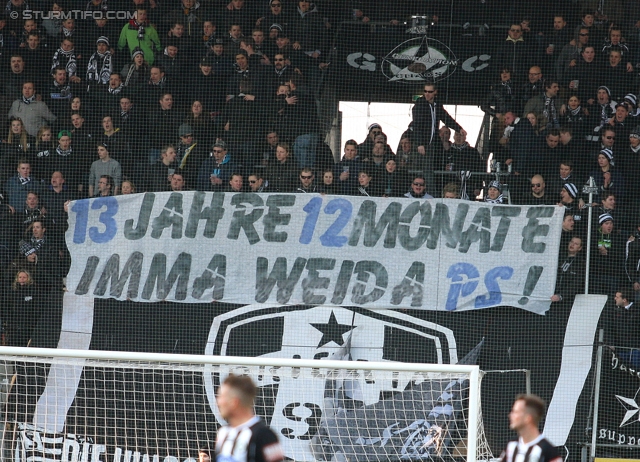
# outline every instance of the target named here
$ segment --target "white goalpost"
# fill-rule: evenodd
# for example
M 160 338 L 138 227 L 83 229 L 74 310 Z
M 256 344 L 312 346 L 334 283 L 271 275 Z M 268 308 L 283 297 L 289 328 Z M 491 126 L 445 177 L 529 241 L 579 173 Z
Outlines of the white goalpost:
M 199 449 L 213 450 L 216 429 L 225 423 L 218 413 L 215 396 L 219 384 L 229 373 L 249 375 L 259 387 L 255 410 L 278 435 L 287 458 L 298 461 L 362 462 L 392 460 L 490 460 L 492 456 L 483 431 L 480 401 L 481 372 L 478 366 L 462 365 L 240 357 L 1 347 L 0 352 L 0 369 L 7 379 L 2 402 L 3 433 L 1 458 L 6 461 L 143 462 L 196 462 Z

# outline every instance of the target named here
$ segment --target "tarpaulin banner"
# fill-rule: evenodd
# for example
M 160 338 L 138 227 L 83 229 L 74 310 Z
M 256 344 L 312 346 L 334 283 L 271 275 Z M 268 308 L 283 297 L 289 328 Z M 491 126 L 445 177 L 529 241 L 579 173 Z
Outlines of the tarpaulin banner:
M 285 194 L 174 192 L 90 199 L 74 202 L 70 208 L 67 242 L 73 261 L 66 285 L 74 295 L 145 302 L 168 301 L 209 303 L 213 300 L 230 303 L 324 304 L 384 308 L 388 307 L 457 311 L 508 305 L 542 314 L 548 309 L 555 285 L 558 249 L 564 208 L 552 206 L 529 207 L 492 205 L 456 200 L 424 200 Z

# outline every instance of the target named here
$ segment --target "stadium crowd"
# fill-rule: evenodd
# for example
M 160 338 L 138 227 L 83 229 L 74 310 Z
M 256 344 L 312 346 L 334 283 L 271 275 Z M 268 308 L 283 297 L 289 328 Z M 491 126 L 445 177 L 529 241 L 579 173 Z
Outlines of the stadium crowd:
M 128 13 L 125 19 L 68 18 L 65 13 L 75 8 L 58 1 L 29 5 L 26 0 L 9 0 L 0 15 L 0 64 L 3 82 L 0 106 L 9 119 L 1 147 L 0 176 L 4 196 L 0 213 L 0 263 L 5 269 L 3 321 L 9 326 L 12 344 L 24 344 L 29 337 L 38 291 L 61 290 L 70 262 L 63 238 L 66 227 L 65 202 L 74 199 L 151 191 L 237 191 L 334 194 L 421 198 L 441 197 L 515 204 L 559 204 L 566 209 L 555 303 L 568 303 L 581 288 L 585 267 L 581 255 L 586 229 L 586 207 L 597 208 L 591 268 L 594 293 L 614 294 L 624 283 L 640 294 L 640 236 L 636 185 L 640 176 L 640 123 L 638 101 L 640 54 L 640 10 L 621 0 L 563 2 L 561 12 L 531 9 L 515 1 L 511 11 L 516 18 L 496 45 L 492 63 L 496 76 L 481 107 L 492 117 L 491 136 L 481 154 L 467 143 L 467 132 L 441 107 L 436 84 L 427 82 L 413 109 L 413 121 L 394 150 L 379 124 L 371 124 L 366 140 L 348 140 L 340 157 L 326 146 L 316 104 L 331 64 L 333 36 L 340 21 L 382 21 L 394 24 L 423 7 L 411 2 L 358 1 L 314 3 L 304 0 L 232 0 L 228 2 L 181 0 L 88 1 L 83 11 Z M 487 172 L 489 153 L 509 174 L 493 181 L 466 172 Z M 589 204 L 581 188 L 591 176 L 599 192 L 597 203 Z M 491 26 L 483 1 L 476 12 Z M 433 22 L 443 17 L 434 4 Z

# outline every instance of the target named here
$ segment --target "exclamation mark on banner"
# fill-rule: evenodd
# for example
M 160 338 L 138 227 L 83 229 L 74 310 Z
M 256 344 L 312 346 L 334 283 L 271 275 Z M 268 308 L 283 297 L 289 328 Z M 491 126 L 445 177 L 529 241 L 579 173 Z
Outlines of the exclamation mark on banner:
M 526 305 L 529 301 L 528 296 L 530 296 L 534 289 L 543 271 L 543 267 L 539 266 L 530 266 L 525 284 L 523 295 L 525 295 L 517 302 L 522 305 Z

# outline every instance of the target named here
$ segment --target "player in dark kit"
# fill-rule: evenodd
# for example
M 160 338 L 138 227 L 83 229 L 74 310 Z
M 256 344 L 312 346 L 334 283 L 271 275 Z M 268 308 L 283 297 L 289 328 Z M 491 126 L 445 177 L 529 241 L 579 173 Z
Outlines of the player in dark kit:
M 520 395 L 516 398 L 509 416 L 510 428 L 518 433 L 519 438 L 509 442 L 500 457 L 498 462 L 562 462 L 562 458 L 557 450 L 540 432 L 538 427 L 545 410 L 545 402 L 536 395 Z
M 217 406 L 222 417 L 227 421 L 228 425 L 219 429 L 216 441 L 216 462 L 281 462 L 285 458 L 276 434 L 257 417 L 254 412 L 254 402 L 257 391 L 256 387 L 250 377 L 229 375 L 219 388 L 217 398 Z

